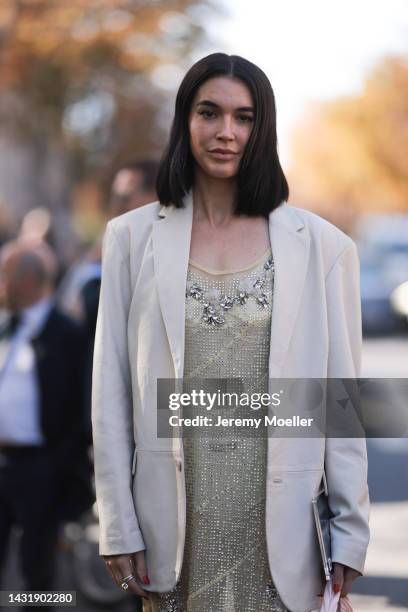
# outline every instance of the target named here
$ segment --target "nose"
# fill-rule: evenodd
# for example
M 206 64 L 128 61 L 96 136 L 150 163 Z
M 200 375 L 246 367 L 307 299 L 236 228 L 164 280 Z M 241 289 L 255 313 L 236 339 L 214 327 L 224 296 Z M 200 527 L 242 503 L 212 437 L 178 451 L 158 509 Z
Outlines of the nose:
M 217 134 L 217 138 L 225 140 L 230 140 L 234 139 L 233 122 L 232 117 L 228 116 L 223 117 L 221 121 L 221 125 L 219 129 Z

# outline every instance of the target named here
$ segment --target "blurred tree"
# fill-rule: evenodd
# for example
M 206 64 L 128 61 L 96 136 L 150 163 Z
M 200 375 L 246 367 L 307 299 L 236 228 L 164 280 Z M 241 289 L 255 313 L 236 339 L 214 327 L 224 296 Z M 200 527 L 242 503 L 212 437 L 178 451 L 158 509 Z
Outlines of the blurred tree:
M 194 51 L 208 42 L 208 33 L 204 30 L 200 16 L 205 11 L 220 10 L 209 0 L 0 0 L 0 153 L 2 160 L 0 171 L 0 194 L 19 217 L 34 206 L 45 205 L 64 221 L 59 235 L 62 241 L 67 235 L 67 215 L 71 188 L 81 180 L 94 180 L 103 189 L 110 177 L 111 168 L 130 158 L 160 155 L 173 105 L 174 91 L 180 81 Z
M 361 94 L 323 103 L 310 108 L 293 132 L 291 161 L 289 174 L 293 193 L 293 200 L 300 201 L 308 207 L 324 214 L 347 229 L 351 225 L 356 214 L 367 211 L 384 212 L 408 212 L 408 169 L 407 162 L 408 140 L 408 57 L 391 57 L 385 59 L 368 76 Z

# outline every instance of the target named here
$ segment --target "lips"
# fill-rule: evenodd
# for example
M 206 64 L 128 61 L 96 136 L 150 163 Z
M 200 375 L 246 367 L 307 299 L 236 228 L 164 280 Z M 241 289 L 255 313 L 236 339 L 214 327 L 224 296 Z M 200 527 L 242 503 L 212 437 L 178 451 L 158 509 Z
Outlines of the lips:
M 225 161 L 233 159 L 236 155 L 236 153 L 228 151 L 224 151 L 220 149 L 216 149 L 218 150 L 213 150 L 208 152 L 216 159 Z
M 216 153 L 226 155 L 233 155 L 237 154 L 233 151 L 225 149 L 220 149 L 219 148 L 209 151 L 212 153 Z

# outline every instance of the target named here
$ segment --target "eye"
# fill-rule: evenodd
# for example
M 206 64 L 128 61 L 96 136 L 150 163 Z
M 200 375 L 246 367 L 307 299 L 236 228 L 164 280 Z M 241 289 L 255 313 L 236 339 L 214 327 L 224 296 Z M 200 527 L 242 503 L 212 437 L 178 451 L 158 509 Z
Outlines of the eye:
M 253 121 L 253 117 L 249 115 L 240 115 L 239 118 L 241 120 L 244 122 L 251 122 Z
M 208 118 L 211 116 L 213 116 L 216 114 L 213 111 L 205 110 L 201 111 L 198 111 L 198 114 L 204 116 Z

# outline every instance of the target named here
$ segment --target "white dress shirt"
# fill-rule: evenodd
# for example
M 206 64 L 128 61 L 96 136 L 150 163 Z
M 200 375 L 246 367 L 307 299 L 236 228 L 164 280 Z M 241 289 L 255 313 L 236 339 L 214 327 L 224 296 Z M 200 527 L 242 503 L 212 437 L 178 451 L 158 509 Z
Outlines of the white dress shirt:
M 44 443 L 44 437 L 41 430 L 40 421 L 40 403 L 39 386 L 36 368 L 35 353 L 29 340 L 38 334 L 45 323 L 53 303 L 52 298 L 46 297 L 21 311 L 21 319 L 11 338 L 0 340 L 0 444 L 31 445 L 40 445 Z

